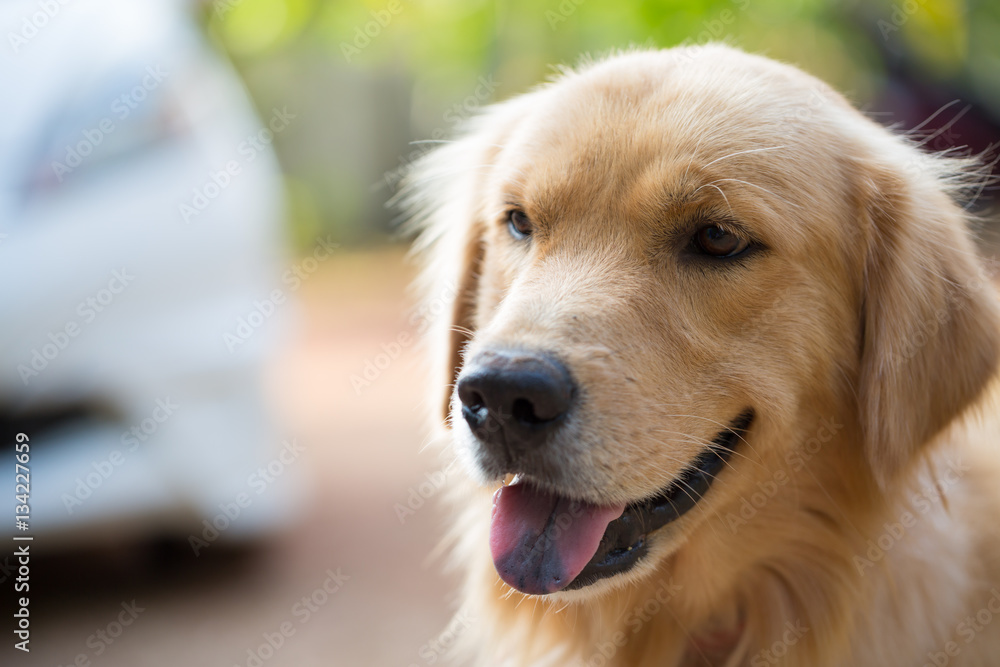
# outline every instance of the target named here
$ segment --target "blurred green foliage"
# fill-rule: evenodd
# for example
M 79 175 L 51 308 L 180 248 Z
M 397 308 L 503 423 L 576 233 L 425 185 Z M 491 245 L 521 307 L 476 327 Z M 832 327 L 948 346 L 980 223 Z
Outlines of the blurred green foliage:
M 296 104 L 302 118 L 296 131 L 276 140 L 288 177 L 294 236 L 300 244 L 327 232 L 344 242 L 385 239 L 391 215 L 383 206 L 396 185 L 392 171 L 420 151 L 408 142 L 447 135 L 484 100 L 474 96 L 487 76 L 492 101 L 521 92 L 552 75 L 552 64 L 574 64 L 583 53 L 599 55 L 624 46 L 663 47 L 717 40 L 794 63 L 826 80 L 863 106 L 884 84 L 886 53 L 902 53 L 929 77 L 960 81 L 1000 111 L 1000 1 L 966 0 L 502 0 L 217 0 L 206 5 L 206 27 L 243 73 L 260 108 Z

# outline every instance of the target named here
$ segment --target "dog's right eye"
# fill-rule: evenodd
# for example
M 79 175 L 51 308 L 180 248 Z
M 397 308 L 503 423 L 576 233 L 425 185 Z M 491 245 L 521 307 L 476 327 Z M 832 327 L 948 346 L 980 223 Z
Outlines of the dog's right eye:
M 522 240 L 528 238 L 531 234 L 533 230 L 532 224 L 525 213 L 517 209 L 513 209 L 507 214 L 508 222 L 508 228 L 511 234 L 515 239 Z
M 747 240 L 723 227 L 715 225 L 708 225 L 698 230 L 692 240 L 693 245 L 699 253 L 715 258 L 728 258 L 737 256 L 747 249 L 750 245 Z

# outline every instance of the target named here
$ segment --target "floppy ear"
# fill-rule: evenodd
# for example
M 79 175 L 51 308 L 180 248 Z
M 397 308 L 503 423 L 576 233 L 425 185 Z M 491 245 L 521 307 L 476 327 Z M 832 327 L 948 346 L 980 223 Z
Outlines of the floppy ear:
M 465 229 L 458 246 L 454 251 L 454 258 L 445 260 L 451 263 L 454 268 L 452 279 L 454 287 L 454 295 L 450 310 L 450 318 L 447 322 L 448 331 L 442 334 L 447 342 L 443 355 L 446 384 L 443 399 L 443 417 L 447 423 L 450 413 L 451 396 L 463 363 L 463 351 L 471 339 L 474 331 L 477 296 L 484 252 L 484 243 L 482 226 L 478 224 L 470 224 Z
M 444 388 L 443 415 L 447 424 L 454 384 L 461 369 L 463 351 L 475 333 L 480 280 L 485 252 L 486 213 L 484 209 L 488 184 L 494 175 L 494 167 L 507 139 L 527 110 L 531 109 L 539 92 L 523 94 L 501 103 L 492 105 L 466 123 L 457 140 L 443 144 L 419 160 L 408 172 L 399 202 L 409 211 L 411 229 L 420 233 L 413 250 L 423 257 L 425 269 L 421 281 L 425 298 L 431 303 L 430 312 L 446 313 L 428 331 L 434 345 L 433 358 L 445 374 L 436 376 L 436 384 Z M 443 302 L 445 309 L 432 307 Z
M 951 200 L 945 185 L 947 161 L 920 154 L 920 168 L 903 171 L 880 167 L 873 173 L 870 165 L 865 211 L 868 220 L 859 401 L 866 452 L 877 481 L 884 488 L 903 471 L 929 441 L 977 399 L 996 370 L 1000 348 L 1000 322 L 995 293 L 973 245 L 963 210 Z
M 424 303 L 422 313 L 426 319 L 421 322 L 432 347 L 431 354 L 435 367 L 434 380 L 435 390 L 444 389 L 442 405 L 444 420 L 448 420 L 451 393 L 462 363 L 462 351 L 471 338 L 475 327 L 475 307 L 484 249 L 483 229 L 477 204 L 482 199 L 473 195 L 481 185 L 469 158 L 477 154 L 474 137 L 470 136 L 434 150 L 409 168 L 400 202 L 410 214 L 409 226 L 419 235 L 413 249 L 423 263 L 423 271 L 418 281 Z
M 429 313 L 445 313 L 428 331 L 433 345 L 437 346 L 432 353 L 435 363 L 445 374 L 434 377 L 436 384 L 444 389 L 442 404 L 445 422 L 449 416 L 452 391 L 462 364 L 462 353 L 475 332 L 480 278 L 485 251 L 485 220 L 483 208 L 487 184 L 492 176 L 493 166 L 506 138 L 532 95 L 528 94 L 491 107 L 467 124 L 464 134 L 455 141 L 444 144 L 423 157 L 409 170 L 400 201 L 410 214 L 410 228 L 420 233 L 413 250 L 422 257 L 425 269 L 421 281 Z

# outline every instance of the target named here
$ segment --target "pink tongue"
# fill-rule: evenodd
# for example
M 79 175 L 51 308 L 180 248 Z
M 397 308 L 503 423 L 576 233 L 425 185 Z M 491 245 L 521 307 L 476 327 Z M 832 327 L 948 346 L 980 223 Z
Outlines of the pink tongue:
M 491 525 L 490 546 L 496 570 L 507 584 L 524 593 L 541 595 L 561 590 L 572 582 L 594 556 L 609 523 L 622 515 L 625 504 L 605 507 L 574 501 L 539 490 L 525 483 L 501 488 L 495 495 Z

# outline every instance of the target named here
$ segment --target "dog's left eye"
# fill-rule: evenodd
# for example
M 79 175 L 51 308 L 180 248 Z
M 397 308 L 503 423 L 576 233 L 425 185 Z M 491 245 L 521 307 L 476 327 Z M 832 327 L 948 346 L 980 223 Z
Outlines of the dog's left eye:
M 528 238 L 534 229 L 531 222 L 523 211 L 515 209 L 507 213 L 508 221 L 508 227 L 512 236 L 518 240 L 522 240 Z
M 740 236 L 722 227 L 715 225 L 708 225 L 698 230 L 692 240 L 692 244 L 700 253 L 718 258 L 734 257 L 748 248 L 749 242 Z

